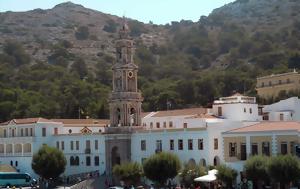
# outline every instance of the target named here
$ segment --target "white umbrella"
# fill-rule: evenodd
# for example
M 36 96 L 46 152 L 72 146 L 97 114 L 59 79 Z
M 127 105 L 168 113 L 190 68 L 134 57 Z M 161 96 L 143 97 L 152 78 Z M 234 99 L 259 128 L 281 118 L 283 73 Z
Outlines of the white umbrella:
M 216 178 L 217 180 L 216 175 L 218 171 L 215 169 L 208 171 L 208 175 L 205 175 L 194 179 L 194 181 L 201 182 L 211 182 L 216 180 Z

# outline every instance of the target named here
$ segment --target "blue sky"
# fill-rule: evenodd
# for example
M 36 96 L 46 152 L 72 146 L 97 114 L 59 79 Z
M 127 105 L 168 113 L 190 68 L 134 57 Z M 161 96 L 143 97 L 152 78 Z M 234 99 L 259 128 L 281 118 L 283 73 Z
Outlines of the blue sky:
M 73 3 L 80 4 L 88 8 L 94 9 L 102 12 L 120 16 L 126 15 L 124 16 L 147 23 L 151 20 L 156 24 L 164 24 L 168 23 L 172 21 L 180 21 L 181 19 L 197 21 L 203 15 L 207 15 L 214 9 L 222 6 L 226 4 L 235 1 L 233 0 L 72 0 Z M 11 11 L 24 11 L 31 10 L 37 8 L 48 9 L 54 7 L 55 5 L 67 1 L 61 0 L 0 0 L 0 12 Z

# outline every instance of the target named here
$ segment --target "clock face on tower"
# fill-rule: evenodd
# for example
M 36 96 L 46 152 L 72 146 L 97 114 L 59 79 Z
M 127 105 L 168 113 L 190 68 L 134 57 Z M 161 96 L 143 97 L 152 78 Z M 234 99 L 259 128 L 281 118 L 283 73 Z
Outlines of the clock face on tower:
M 132 71 L 129 71 L 128 74 L 128 78 L 133 78 L 133 74 L 134 75 Z

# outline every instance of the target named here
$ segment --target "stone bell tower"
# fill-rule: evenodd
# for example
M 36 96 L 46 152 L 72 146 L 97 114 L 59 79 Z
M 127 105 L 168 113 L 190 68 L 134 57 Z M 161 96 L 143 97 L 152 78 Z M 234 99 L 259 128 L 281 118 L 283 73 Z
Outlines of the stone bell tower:
M 133 41 L 129 36 L 129 28 L 127 24 L 124 19 L 124 23 L 119 31 L 119 37 L 116 41 L 116 63 L 112 66 L 113 74 L 113 89 L 109 99 L 110 109 L 110 119 L 111 127 L 126 126 L 141 126 L 141 104 L 143 99 L 137 87 L 137 78 L 138 66 L 134 62 L 133 58 L 134 50 L 134 45 Z

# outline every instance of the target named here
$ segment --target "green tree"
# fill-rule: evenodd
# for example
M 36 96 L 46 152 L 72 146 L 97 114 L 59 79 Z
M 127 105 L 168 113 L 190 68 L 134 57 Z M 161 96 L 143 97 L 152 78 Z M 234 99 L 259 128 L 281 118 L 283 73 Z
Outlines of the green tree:
M 217 167 L 218 172 L 216 176 L 217 176 L 217 179 L 221 180 L 224 185 L 225 183 L 225 188 L 232 188 L 232 185 L 235 180 L 237 176 L 237 172 L 233 169 L 225 165 L 221 165 Z
M 48 179 L 52 178 L 53 179 L 57 179 L 61 173 L 62 174 L 65 171 L 66 161 L 65 157 L 61 151 L 53 147 L 50 147 L 46 145 L 43 145 L 33 156 L 32 161 L 32 165 L 31 163 L 32 168 L 36 174 L 43 178 Z
M 139 183 L 140 181 L 140 179 L 143 174 L 142 166 L 139 163 L 135 162 L 129 162 L 119 165 L 115 165 L 113 168 L 113 174 L 119 178 L 120 180 L 124 181 L 126 186 L 135 185 Z
M 175 177 L 179 172 L 181 167 L 181 164 L 179 159 L 175 154 L 164 152 L 160 152 L 162 153 L 158 153 L 151 156 L 145 161 L 143 165 L 144 173 L 147 178 L 160 185 L 160 186 L 164 186 L 164 185 L 168 179 L 171 179 Z
M 281 155 L 273 157 L 272 157 L 270 162 L 268 166 L 268 172 L 273 181 L 276 181 L 280 183 L 280 188 L 282 189 L 286 189 L 290 183 L 299 179 L 300 177 L 300 166 L 298 158 L 296 156 L 288 155 Z
M 247 160 L 244 166 L 245 171 L 248 179 L 253 181 L 254 183 L 254 188 L 261 188 L 262 184 L 262 181 L 267 181 L 268 177 L 269 179 L 268 170 L 268 166 L 269 158 L 265 156 L 261 156 L 257 155 L 252 157 Z
M 192 187 L 193 183 L 194 183 L 194 179 L 200 176 L 206 175 L 205 174 L 205 168 L 199 164 L 199 165 L 193 162 L 187 162 L 189 163 L 185 163 L 183 168 L 180 174 L 181 183 L 182 183 L 187 187 Z
M 0 58 L 1 59 L 5 59 L 2 61 L 12 63 L 13 65 L 18 66 L 31 63 L 30 62 L 30 56 L 27 54 L 26 53 L 22 45 L 19 43 L 15 41 L 6 41 L 3 47 L 3 52 L 5 53 L 3 58 Z
M 88 74 L 88 70 L 85 62 L 83 58 L 77 58 L 74 62 L 71 67 L 71 71 L 72 71 L 78 74 L 80 78 L 81 79 L 82 79 Z

